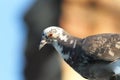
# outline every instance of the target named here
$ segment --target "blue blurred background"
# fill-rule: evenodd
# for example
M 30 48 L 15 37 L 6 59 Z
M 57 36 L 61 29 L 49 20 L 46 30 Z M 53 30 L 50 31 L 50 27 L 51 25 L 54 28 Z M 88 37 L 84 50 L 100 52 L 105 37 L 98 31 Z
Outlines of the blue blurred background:
M 34 2 L 34 0 L 9 0 L 11 1 L 5 0 L 0 0 L 0 80 L 23 80 L 24 78 L 23 71 L 25 62 L 24 55 L 25 42 L 27 34 L 27 28 L 23 21 L 23 16 L 24 14 L 30 7 Z

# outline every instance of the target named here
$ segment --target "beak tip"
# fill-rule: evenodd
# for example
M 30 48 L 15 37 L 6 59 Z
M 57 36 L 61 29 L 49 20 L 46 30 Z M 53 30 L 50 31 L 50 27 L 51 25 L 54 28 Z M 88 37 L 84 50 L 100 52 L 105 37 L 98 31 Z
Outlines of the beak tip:
M 40 50 L 48 43 L 44 40 L 43 40 L 40 42 L 39 49 Z
M 39 51 L 41 50 L 40 46 L 39 49 L 38 47 Z
M 42 48 L 40 44 L 39 49 L 40 51 Z

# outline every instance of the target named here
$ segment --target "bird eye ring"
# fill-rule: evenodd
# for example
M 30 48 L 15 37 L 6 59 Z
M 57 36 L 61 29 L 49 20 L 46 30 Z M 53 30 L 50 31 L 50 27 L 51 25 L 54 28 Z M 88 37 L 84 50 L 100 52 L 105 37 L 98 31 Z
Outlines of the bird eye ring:
M 48 36 L 48 37 L 52 37 L 54 35 L 50 33 Z

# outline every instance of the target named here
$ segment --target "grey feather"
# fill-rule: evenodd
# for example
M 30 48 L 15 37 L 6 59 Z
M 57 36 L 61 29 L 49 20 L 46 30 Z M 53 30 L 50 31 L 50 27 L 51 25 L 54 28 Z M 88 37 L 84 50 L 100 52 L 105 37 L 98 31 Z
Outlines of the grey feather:
M 120 75 L 120 34 L 113 34 L 109 33 L 105 34 L 100 34 L 89 36 L 83 39 L 72 36 L 63 30 L 62 28 L 56 27 L 53 26 L 48 28 L 43 31 L 44 35 L 42 36 L 43 40 L 41 41 L 40 48 L 42 45 L 42 47 L 47 43 L 52 44 L 58 52 L 69 65 L 76 71 L 81 75 L 86 78 L 90 80 L 108 80 L 112 79 L 113 80 L 113 77 L 117 76 L 115 75 Z M 54 30 L 55 32 L 52 31 Z M 50 37 L 49 35 L 50 33 Z
M 107 60 L 108 61 L 112 61 L 116 60 L 120 58 L 120 34 L 100 34 L 98 35 L 90 36 L 84 39 L 81 46 L 82 46 L 82 49 L 85 50 L 88 55 L 94 56 L 100 59 Z

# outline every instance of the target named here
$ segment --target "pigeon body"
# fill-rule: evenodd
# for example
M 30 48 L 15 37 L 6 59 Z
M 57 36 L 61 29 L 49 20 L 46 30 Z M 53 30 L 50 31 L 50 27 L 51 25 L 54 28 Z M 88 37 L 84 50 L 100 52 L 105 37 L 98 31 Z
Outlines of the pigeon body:
M 65 61 L 76 71 L 81 75 L 86 78 L 90 80 L 108 80 L 112 79 L 113 80 L 113 77 L 120 74 L 120 38 L 120 34 L 102 34 L 94 35 L 87 37 L 83 39 L 72 36 L 68 33 L 66 32 L 61 28 L 53 26 L 46 28 L 43 32 L 41 41 L 40 45 L 40 49 L 46 44 L 52 44 L 54 47 Z

